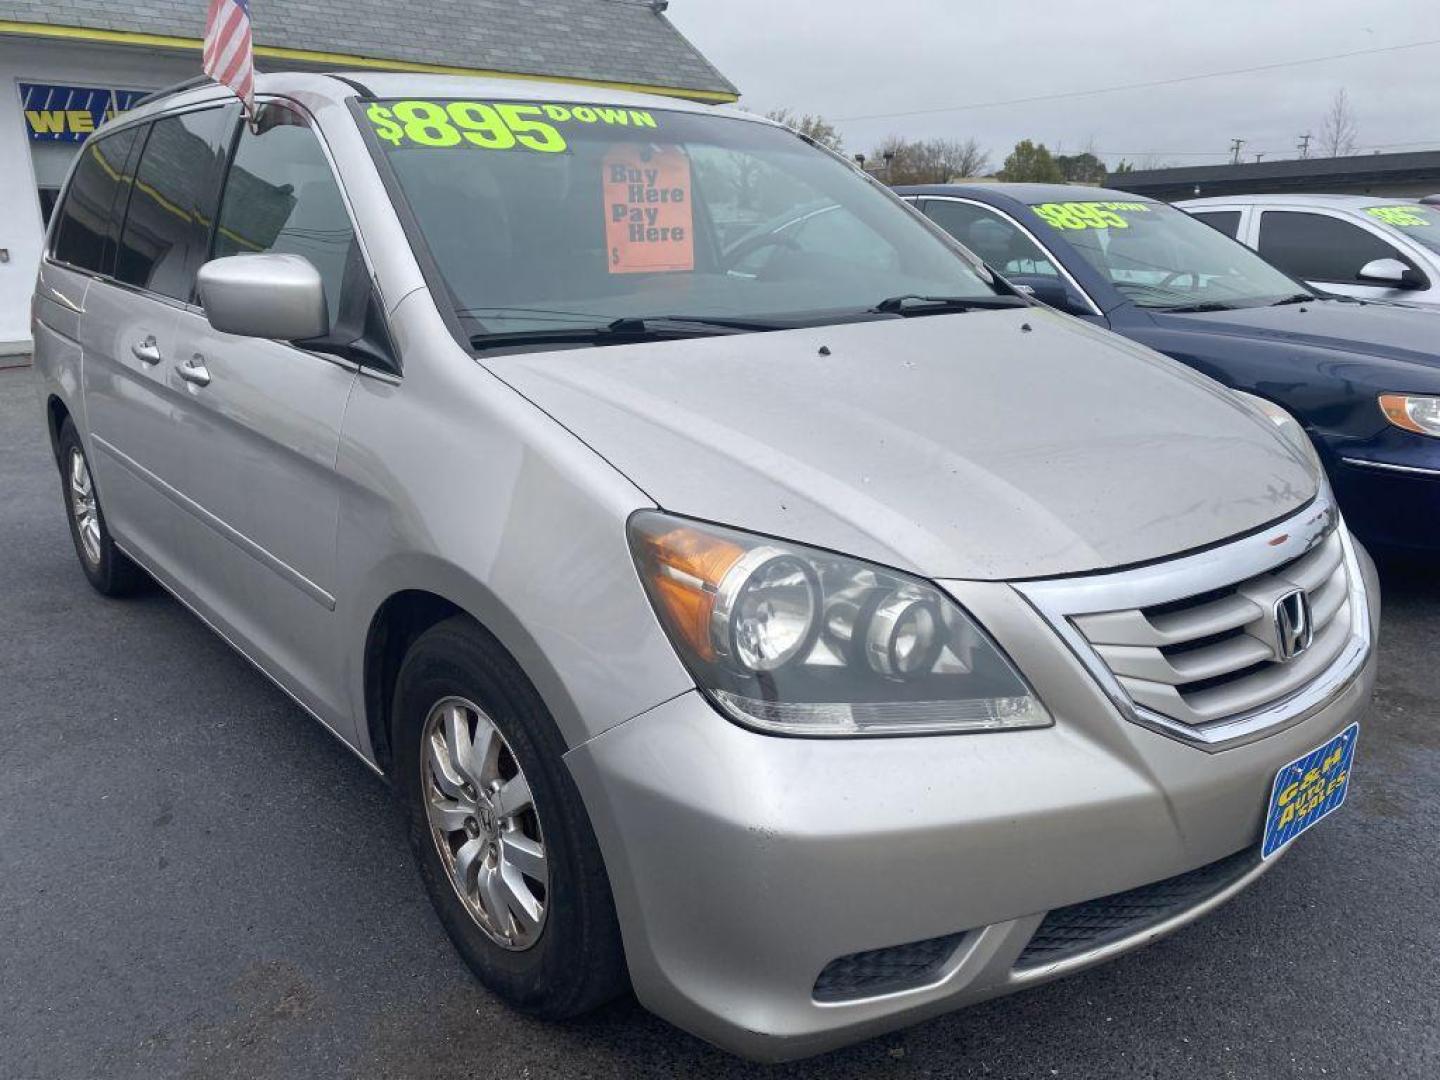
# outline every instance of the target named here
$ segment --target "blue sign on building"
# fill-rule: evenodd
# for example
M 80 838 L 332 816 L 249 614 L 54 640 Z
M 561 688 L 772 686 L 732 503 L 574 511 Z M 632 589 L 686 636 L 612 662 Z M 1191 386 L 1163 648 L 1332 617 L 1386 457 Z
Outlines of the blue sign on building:
M 19 86 L 23 109 L 31 142 L 82 142 L 105 120 L 117 113 L 127 110 L 150 91 L 68 86 L 20 82 Z

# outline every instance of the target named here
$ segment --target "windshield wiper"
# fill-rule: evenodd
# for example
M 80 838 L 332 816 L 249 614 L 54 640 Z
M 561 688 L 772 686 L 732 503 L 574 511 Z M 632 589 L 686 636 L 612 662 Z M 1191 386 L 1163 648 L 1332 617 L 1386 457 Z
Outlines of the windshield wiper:
M 940 312 L 1006 308 L 1028 306 L 1026 301 L 1018 297 L 1001 296 L 985 297 L 939 296 L 916 294 L 900 294 L 882 300 L 868 310 L 872 313 L 905 315 L 914 314 L 927 314 Z
M 1298 293 L 1276 300 L 1267 306 L 1281 306 L 1298 304 L 1317 300 L 1320 298 L 1313 294 L 1305 293 Z
M 722 335 L 778 328 L 764 324 L 741 324 L 737 321 L 713 320 L 708 318 L 622 317 L 603 324 L 568 327 L 549 327 L 516 331 L 484 332 L 471 335 L 470 346 L 478 350 L 535 345 L 604 345 Z
M 1226 311 L 1235 310 L 1235 306 L 1224 302 L 1211 300 L 1187 305 L 1169 306 L 1160 309 L 1167 313 L 1196 313 Z

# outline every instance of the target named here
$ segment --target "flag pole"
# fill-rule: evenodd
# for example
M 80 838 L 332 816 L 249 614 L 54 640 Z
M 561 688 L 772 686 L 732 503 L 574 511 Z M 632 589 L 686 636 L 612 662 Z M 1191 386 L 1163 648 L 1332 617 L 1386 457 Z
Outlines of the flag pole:
M 209 0 L 201 70 L 218 84 L 228 87 L 241 102 L 244 116 L 252 132 L 259 133 L 254 96 L 255 75 L 250 0 Z

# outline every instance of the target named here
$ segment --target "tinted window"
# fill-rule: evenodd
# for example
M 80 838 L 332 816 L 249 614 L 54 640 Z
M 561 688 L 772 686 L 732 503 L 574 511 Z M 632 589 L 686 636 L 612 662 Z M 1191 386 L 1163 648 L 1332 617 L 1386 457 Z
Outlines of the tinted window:
M 338 318 L 340 293 L 353 240 L 352 226 L 332 171 L 314 133 L 298 113 L 278 105 L 267 105 L 261 110 L 260 135 L 247 129 L 242 133 L 223 192 L 213 250 L 214 257 L 270 252 L 303 255 L 319 270 L 323 279 L 332 327 Z
M 1240 224 L 1241 211 L 1214 211 L 1200 212 L 1192 211 L 1192 216 L 1233 239 L 1237 238 Z
M 1378 259 L 1399 259 L 1408 263 L 1392 245 L 1361 228 L 1341 220 L 1317 214 L 1285 211 L 1266 211 L 1261 218 L 1258 251 L 1268 260 L 1302 280 L 1350 284 L 1366 284 L 1358 276 L 1359 270 L 1368 262 Z
M 213 213 L 213 202 L 223 137 L 229 131 L 230 110 L 209 109 L 158 119 L 151 127 L 140 157 L 119 250 L 115 276 L 122 281 L 177 299 L 190 299 L 194 275 Z
M 1034 241 L 1016 224 L 992 211 L 973 204 L 943 200 L 927 200 L 924 205 L 924 213 L 992 267 L 1004 274 L 1058 276 L 1058 270 Z
M 123 216 L 125 199 L 116 197 L 128 189 L 127 163 L 142 128 L 131 128 L 109 136 L 90 140 L 83 149 L 69 186 L 56 228 L 53 256 L 60 261 L 95 272 L 109 272 L 120 217 Z

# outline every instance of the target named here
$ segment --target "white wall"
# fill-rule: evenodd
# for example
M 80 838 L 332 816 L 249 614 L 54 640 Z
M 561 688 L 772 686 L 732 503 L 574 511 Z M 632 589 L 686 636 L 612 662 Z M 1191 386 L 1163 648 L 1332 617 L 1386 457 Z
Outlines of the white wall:
M 9 250 L 9 261 L 0 263 L 0 354 L 29 351 L 29 305 L 44 234 L 30 147 L 17 84 L 21 81 L 132 89 L 159 88 L 199 74 L 199 53 L 170 52 L 9 38 L 0 40 L 0 248 Z

